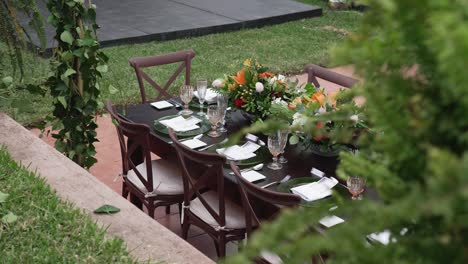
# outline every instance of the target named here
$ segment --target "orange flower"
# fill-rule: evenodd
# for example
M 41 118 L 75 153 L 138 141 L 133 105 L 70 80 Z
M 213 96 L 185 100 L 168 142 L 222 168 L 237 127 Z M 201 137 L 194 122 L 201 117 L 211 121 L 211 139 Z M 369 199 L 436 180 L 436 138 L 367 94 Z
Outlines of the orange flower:
M 332 92 L 327 96 L 329 100 L 328 99 L 329 103 L 330 104 L 332 105 L 330 106 L 336 107 L 337 102 L 336 97 L 338 93 L 338 91 L 334 91 L 336 92 Z
M 240 85 L 245 85 L 247 83 L 245 77 L 245 69 L 240 70 L 242 71 L 237 72 L 237 75 L 232 77 L 234 78 L 233 79 Z
M 316 128 L 319 129 L 323 128 L 325 125 L 325 123 L 323 122 L 317 122 L 316 124 Z
M 296 108 L 298 104 L 302 104 L 302 100 L 301 97 L 296 97 L 288 106 L 289 109 L 292 110 Z
M 237 87 L 238 86 L 234 83 L 232 83 L 228 85 L 228 90 L 231 91 L 235 90 Z
M 316 92 L 318 93 L 314 93 L 311 98 L 313 102 L 314 101 L 317 102 L 322 106 L 324 105 L 326 97 L 325 99 L 325 97 L 323 93 L 321 92 Z
M 318 135 L 320 136 L 316 136 L 315 135 L 314 140 L 319 141 L 323 139 L 327 139 L 329 137 L 325 135 Z M 323 128 L 325 125 L 325 123 L 323 122 L 317 122 L 316 124 L 316 128 L 319 129 Z
M 251 66 L 251 58 L 247 58 L 244 62 L 243 65 L 249 67 Z
M 263 72 L 265 73 L 260 73 L 258 76 L 261 78 L 273 77 L 275 75 L 269 72 Z

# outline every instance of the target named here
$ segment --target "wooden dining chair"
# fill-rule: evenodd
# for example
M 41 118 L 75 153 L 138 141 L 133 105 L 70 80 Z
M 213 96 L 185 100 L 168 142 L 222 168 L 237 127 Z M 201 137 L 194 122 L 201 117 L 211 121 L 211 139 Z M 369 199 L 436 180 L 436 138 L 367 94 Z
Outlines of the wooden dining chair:
M 261 225 L 261 220 L 271 220 L 271 218 L 265 219 L 259 219 L 252 206 L 251 200 L 254 197 L 269 204 L 287 207 L 294 207 L 300 204 L 301 198 L 297 195 L 293 194 L 276 192 L 264 189 L 248 181 L 243 177 L 237 165 L 232 161 L 230 162 L 231 170 L 233 171 L 237 181 L 243 206 L 245 208 L 246 238 L 250 237 L 255 228 Z M 258 257 L 254 259 L 254 263 L 261 264 L 270 264 L 271 262 L 267 260 L 267 256 L 263 255 L 262 257 Z M 281 259 L 273 253 L 268 253 L 272 258 L 272 256 L 276 259 Z
M 121 147 L 123 178 L 122 194 L 126 199 L 129 193 L 137 198 L 147 208 L 149 216 L 154 219 L 155 209 L 160 206 L 169 206 L 174 204 L 178 204 L 180 209 L 183 198 L 183 183 L 180 170 L 175 162 L 168 160 L 161 159 L 157 160 L 151 160 L 150 139 L 150 128 L 145 124 L 132 123 L 127 121 L 120 115 L 116 113 L 115 109 L 110 100 L 106 104 L 107 111 L 111 114 L 113 120 L 116 124 L 120 147 Z
M 348 88 L 350 88 L 359 81 L 352 78 L 330 70 L 313 64 L 310 64 L 305 67 L 305 70 L 308 75 L 308 83 L 312 83 L 317 88 L 322 87 L 317 79 L 317 77 L 322 79 L 339 85 Z
M 142 104 L 148 101 L 147 100 L 144 83 L 144 79 L 157 90 L 158 94 L 155 100 L 168 97 L 173 97 L 167 92 L 170 86 L 185 68 L 185 84 L 189 86 L 190 82 L 191 61 L 195 56 L 194 50 L 185 50 L 156 56 L 138 57 L 130 58 L 129 61 L 130 65 L 134 68 L 141 93 Z M 171 76 L 167 82 L 162 87 L 158 84 L 142 70 L 145 68 L 164 65 L 171 64 L 174 63 L 181 63 Z
M 180 165 L 182 169 L 184 188 L 184 200 L 181 218 L 183 239 L 187 239 L 187 237 L 190 225 L 195 225 L 202 229 L 213 238 L 216 248 L 219 257 L 224 257 L 226 252 L 226 243 L 235 240 L 244 240 L 246 231 L 245 214 L 244 208 L 236 204 L 225 197 L 223 167 L 227 158 L 214 153 L 205 153 L 193 150 L 185 146 L 179 142 L 173 130 L 170 130 L 169 134 L 174 143 Z
M 235 163 L 231 161 L 230 164 L 232 172 L 233 171 L 237 181 L 242 202 L 245 212 L 246 232 L 248 237 L 252 234 L 254 227 L 259 226 L 261 222 L 254 210 L 251 204 L 251 198 L 254 197 L 269 204 L 288 207 L 292 207 L 296 206 L 300 204 L 301 200 L 300 196 L 290 193 L 283 193 L 264 189 L 248 181 L 243 177 L 242 178 L 241 173 L 238 167 Z

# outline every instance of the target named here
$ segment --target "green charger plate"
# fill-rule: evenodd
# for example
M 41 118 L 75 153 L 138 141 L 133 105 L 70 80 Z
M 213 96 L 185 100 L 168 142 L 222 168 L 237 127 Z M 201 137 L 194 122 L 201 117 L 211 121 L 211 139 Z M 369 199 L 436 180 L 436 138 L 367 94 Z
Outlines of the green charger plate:
M 243 167 L 252 166 L 262 163 L 263 163 L 268 160 L 272 157 L 267 147 L 266 146 L 262 146 L 255 152 L 256 156 L 249 159 L 238 161 L 235 162 L 237 166 Z M 224 147 L 226 147 L 221 144 L 218 144 L 211 147 L 206 150 L 207 152 L 216 153 L 216 149 L 218 149 Z M 246 142 L 239 142 L 238 145 L 242 145 Z M 227 164 L 229 164 L 230 160 L 227 160 Z
M 177 137 L 190 137 L 194 136 L 208 132 L 211 128 L 211 124 L 210 123 L 207 119 L 202 117 L 197 116 L 195 117 L 202 120 L 202 122 L 198 124 L 200 128 L 193 130 L 181 132 L 176 132 Z M 171 116 L 166 116 L 161 118 L 154 121 L 154 129 L 159 133 L 163 134 L 168 135 L 168 128 L 159 122 L 160 121 L 177 117 L 179 115 L 169 115 Z

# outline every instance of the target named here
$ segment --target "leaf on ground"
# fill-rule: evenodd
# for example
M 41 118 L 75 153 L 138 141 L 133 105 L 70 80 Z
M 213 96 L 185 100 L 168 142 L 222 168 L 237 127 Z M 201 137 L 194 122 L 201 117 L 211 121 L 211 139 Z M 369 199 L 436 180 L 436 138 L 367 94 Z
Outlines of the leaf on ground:
M 7 198 L 9 195 L 9 194 L 4 193 L 0 191 L 0 203 L 1 203 L 5 202 Z
M 17 220 L 17 216 L 14 214 L 10 212 L 8 214 L 2 217 L 2 222 L 6 224 L 10 224 L 16 221 Z
M 111 214 L 116 213 L 120 211 L 120 209 L 114 206 L 106 204 L 94 210 L 94 213 L 99 214 Z

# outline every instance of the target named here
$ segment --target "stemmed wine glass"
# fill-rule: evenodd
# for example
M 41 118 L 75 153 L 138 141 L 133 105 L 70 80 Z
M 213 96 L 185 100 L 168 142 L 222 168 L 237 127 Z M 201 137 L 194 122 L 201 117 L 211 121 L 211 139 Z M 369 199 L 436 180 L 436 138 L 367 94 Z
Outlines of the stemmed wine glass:
M 280 155 L 279 162 L 280 163 L 284 164 L 288 162 L 288 161 L 284 156 L 285 148 L 287 144 L 288 141 L 289 131 L 288 129 L 284 129 L 279 131 L 278 130 L 278 135 L 279 134 L 281 138 L 281 142 L 282 150 Z
M 198 114 L 199 116 L 203 116 L 205 115 L 203 111 L 203 105 L 204 103 L 207 90 L 207 80 L 198 80 L 197 83 L 197 90 L 198 98 L 200 106 L 200 111 Z
M 184 103 L 184 110 L 180 111 L 179 114 L 180 115 L 185 116 L 189 116 L 193 114 L 193 111 L 188 108 L 189 107 L 188 103 L 192 100 L 194 91 L 194 87 L 190 85 L 182 85 L 180 88 L 179 92 L 180 98 Z
M 268 164 L 267 167 L 273 170 L 277 170 L 282 169 L 282 165 L 278 162 L 278 156 L 281 152 L 282 151 L 281 146 L 282 148 L 281 142 L 281 138 L 278 132 L 276 134 L 268 136 L 268 148 L 273 157 L 273 162 Z
M 208 120 L 210 121 L 211 125 L 211 130 L 207 135 L 211 137 L 217 137 L 221 136 L 221 133 L 220 133 L 216 130 L 217 124 L 220 120 L 221 116 L 221 113 L 217 105 L 209 105 L 207 110 Z
M 217 97 L 217 104 L 220 111 L 221 118 L 220 119 L 220 126 L 218 129 L 219 132 L 227 132 L 227 130 L 224 125 L 225 125 L 225 120 L 226 112 L 228 104 L 228 95 L 226 94 L 218 94 Z
M 350 176 L 347 181 L 347 186 L 349 191 L 352 195 L 352 200 L 361 200 L 362 198 L 361 194 L 365 189 L 366 181 L 365 179 L 358 176 Z

